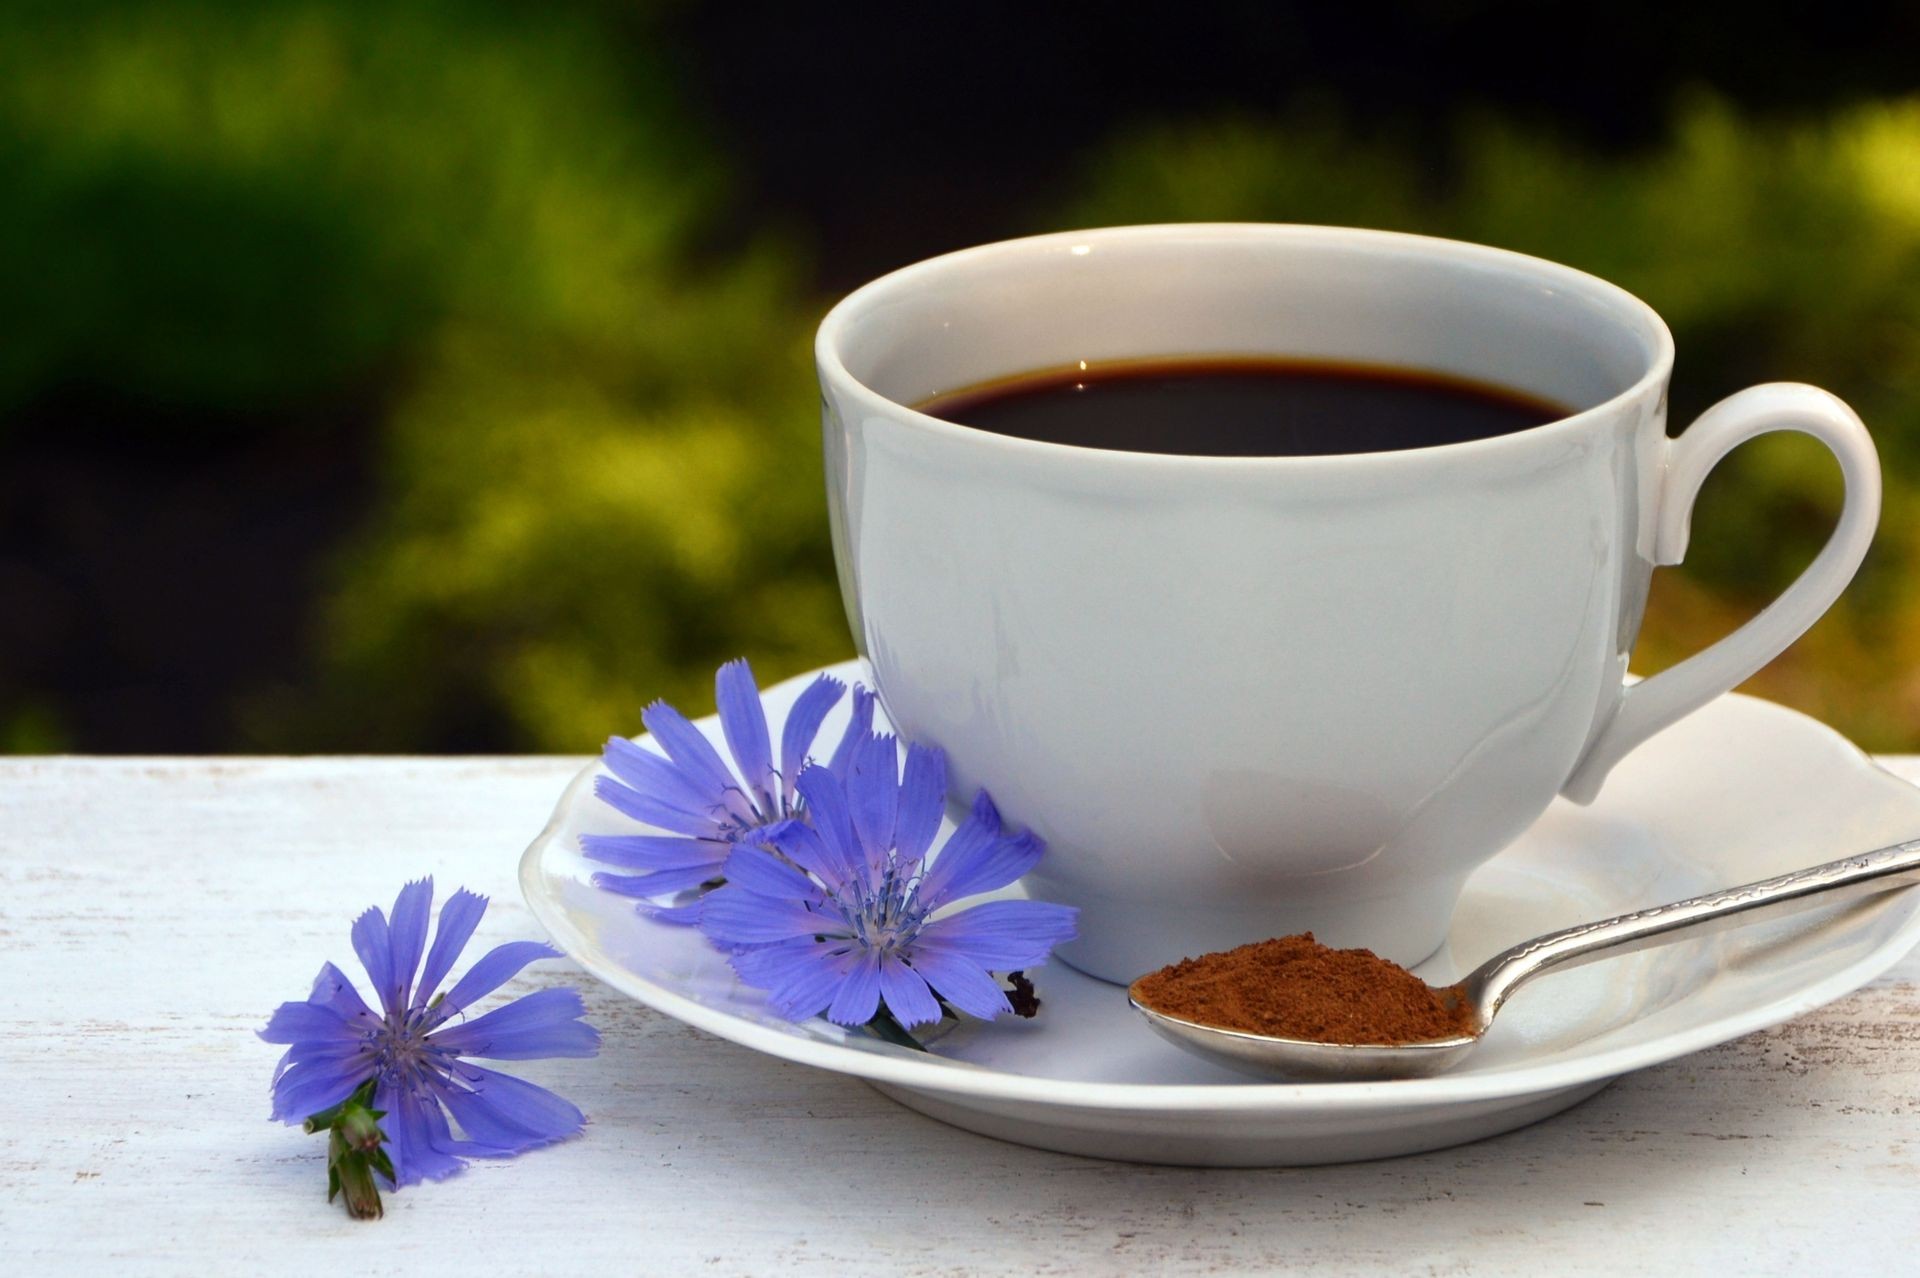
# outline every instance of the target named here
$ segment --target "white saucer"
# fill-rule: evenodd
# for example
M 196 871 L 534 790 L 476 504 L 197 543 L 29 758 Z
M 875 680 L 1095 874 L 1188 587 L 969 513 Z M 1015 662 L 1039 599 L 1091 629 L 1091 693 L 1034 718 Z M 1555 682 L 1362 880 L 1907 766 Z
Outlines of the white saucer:
M 1482 1046 L 1456 1071 L 1436 1078 L 1377 1083 L 1257 1084 L 1185 1054 L 1155 1036 L 1128 1007 L 1122 990 L 1052 962 L 1036 974 L 1043 1007 L 1037 1020 L 964 1025 L 936 1042 L 933 1056 L 885 1045 L 818 1020 L 793 1025 L 773 1016 L 698 933 L 638 917 L 630 900 L 594 889 L 577 836 L 639 828 L 592 796 L 593 765 L 572 782 L 520 865 L 524 895 L 557 944 L 593 975 L 655 1009 L 719 1036 L 776 1056 L 864 1078 L 897 1101 L 953 1125 L 1022 1144 L 1107 1158 L 1191 1165 L 1295 1165 L 1375 1158 L 1438 1148 L 1511 1130 L 1571 1106 L 1619 1076 L 1789 1019 L 1860 987 L 1920 943 L 1920 892 L 1911 891 L 1625 957 L 1544 979 L 1518 993 Z M 1446 983 L 1499 949 L 1544 931 L 1786 871 L 1920 835 L 1920 791 L 1880 769 L 1844 739 L 1814 720 L 1763 701 L 1730 694 L 1653 739 L 1621 765 L 1590 809 L 1559 801 L 1529 832 L 1470 879 L 1446 947 L 1419 974 Z M 810 674 L 767 691 L 775 725 Z M 830 668 L 843 680 L 863 677 L 858 662 Z M 718 741 L 717 721 L 700 723 Z

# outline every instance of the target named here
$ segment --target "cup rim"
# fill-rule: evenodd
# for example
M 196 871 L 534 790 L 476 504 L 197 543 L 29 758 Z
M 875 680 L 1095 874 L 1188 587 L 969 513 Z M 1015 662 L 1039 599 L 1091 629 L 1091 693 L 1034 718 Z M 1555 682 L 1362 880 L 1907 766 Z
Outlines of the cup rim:
M 1098 461 L 1110 465 L 1236 470 L 1394 464 L 1401 459 L 1497 452 L 1582 430 L 1663 386 L 1671 374 L 1675 345 L 1666 323 L 1650 305 L 1618 285 L 1573 267 L 1520 252 L 1436 236 L 1353 227 L 1287 223 L 1220 222 L 1143 224 L 1059 231 L 992 242 L 929 257 L 877 277 L 846 295 L 825 314 L 815 334 L 815 356 L 822 380 L 850 390 L 898 426 L 952 442 L 987 444 L 1040 459 Z M 1441 257 L 1522 271 L 1603 302 L 1628 327 L 1636 320 L 1654 347 L 1647 367 L 1631 384 L 1601 402 L 1537 426 L 1482 438 L 1402 449 L 1311 455 L 1229 456 L 1097 448 L 1000 434 L 939 418 L 879 393 L 848 370 L 840 351 L 846 328 L 864 311 L 931 275 L 958 265 L 1057 244 L 1069 246 L 1197 236 L 1401 247 Z

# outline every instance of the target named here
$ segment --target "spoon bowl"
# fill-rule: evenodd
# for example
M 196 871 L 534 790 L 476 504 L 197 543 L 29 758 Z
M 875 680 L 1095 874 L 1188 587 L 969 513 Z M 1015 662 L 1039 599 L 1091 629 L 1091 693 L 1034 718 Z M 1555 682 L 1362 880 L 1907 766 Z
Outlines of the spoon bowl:
M 1262 1077 L 1330 1081 L 1373 1081 L 1430 1076 L 1452 1068 L 1469 1055 L 1510 995 L 1527 981 L 1543 974 L 1813 908 L 1920 883 L 1920 839 L 1718 892 L 1548 933 L 1496 954 L 1454 985 L 1436 992 L 1451 1000 L 1465 1000 L 1471 1009 L 1472 1034 L 1405 1043 L 1329 1043 L 1267 1035 L 1204 1024 L 1159 1011 L 1140 1001 L 1138 981 L 1129 990 L 1129 1002 L 1155 1032 L 1181 1048 L 1238 1071 Z
M 1130 996 L 1129 1001 L 1157 1034 L 1180 1047 L 1246 1073 L 1309 1080 L 1338 1080 L 1361 1081 L 1423 1077 L 1443 1072 L 1463 1060 L 1478 1041 L 1478 1034 L 1404 1044 L 1337 1044 L 1270 1036 L 1211 1026 L 1162 1013 Z

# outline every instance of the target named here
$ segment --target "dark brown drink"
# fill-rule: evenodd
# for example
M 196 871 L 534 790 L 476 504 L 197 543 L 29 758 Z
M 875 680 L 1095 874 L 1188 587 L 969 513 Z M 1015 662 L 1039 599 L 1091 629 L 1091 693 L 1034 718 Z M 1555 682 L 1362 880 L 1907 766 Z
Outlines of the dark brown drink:
M 916 407 L 944 420 L 1000 434 L 1080 447 L 1171 454 L 1248 457 L 1346 454 L 1399 450 L 1462 442 L 1525 430 L 1568 416 L 1570 409 L 1503 387 L 1395 367 L 1274 358 L 1170 358 L 1131 360 L 1030 373 L 936 396 Z

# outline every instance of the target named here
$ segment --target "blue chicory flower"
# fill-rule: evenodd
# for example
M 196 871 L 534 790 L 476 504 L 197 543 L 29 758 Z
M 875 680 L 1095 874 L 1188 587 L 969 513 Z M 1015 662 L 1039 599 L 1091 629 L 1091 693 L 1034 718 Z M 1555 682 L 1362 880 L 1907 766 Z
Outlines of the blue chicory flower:
M 486 910 L 487 898 L 461 889 L 443 904 L 430 950 L 425 942 L 433 889 L 431 878 L 408 883 L 399 893 L 390 918 L 373 906 L 352 925 L 352 944 L 373 985 L 382 1011 L 374 1013 L 339 968 L 325 963 L 306 1001 L 282 1003 L 259 1037 L 288 1047 L 272 1078 L 272 1118 L 292 1124 L 334 1107 L 373 1079 L 373 1108 L 381 1112 L 397 1186 L 444 1178 L 464 1167 L 463 1157 L 507 1157 L 578 1133 L 584 1122 L 581 1110 L 544 1088 L 474 1064 L 469 1058 L 504 1060 L 594 1056 L 599 1046 L 598 1032 L 579 1019 L 585 1008 L 577 991 L 559 988 L 535 991 L 466 1021 L 458 1017 L 533 961 L 561 956 L 541 941 L 509 942 L 489 951 L 443 993 L 438 991 Z M 449 1114 L 465 1135 L 456 1140 L 448 1125 Z
M 804 799 L 794 783 L 809 759 L 822 722 L 847 689 L 839 680 L 822 674 L 799 695 L 783 723 L 779 768 L 775 768 L 767 719 L 748 663 L 743 658 L 721 666 L 716 676 L 716 701 L 733 768 L 685 716 L 661 700 L 644 710 L 642 721 L 664 755 L 617 736 L 607 743 L 602 758 L 612 775 L 596 779 L 595 795 L 624 814 L 669 834 L 581 836 L 585 856 L 639 873 L 594 875 L 595 885 L 620 894 L 644 898 L 666 896 L 710 885 L 724 876 L 724 865 L 736 845 L 757 843 L 768 828 L 800 815 Z M 851 720 L 826 770 L 843 773 L 856 744 L 868 736 L 873 714 L 873 695 L 856 684 Z M 641 906 L 651 917 L 684 925 L 698 921 L 698 902 L 682 907 Z
M 842 1025 L 863 1025 L 874 1018 L 882 1003 L 902 1027 L 940 1019 L 941 1001 L 987 1020 L 1011 1008 L 992 972 L 1029 968 L 1044 961 L 1054 946 L 1075 936 L 1075 909 L 1033 900 L 996 900 L 935 916 L 953 901 L 1009 885 L 1037 864 L 1045 843 L 1030 831 L 1009 831 L 986 791 L 978 793 L 969 817 L 934 856 L 926 855 L 941 822 L 947 785 L 942 751 L 910 744 L 902 773 L 894 737 L 870 734 L 853 749 L 844 777 L 824 767 L 807 767 L 796 780 L 809 820 L 783 822 L 761 832 L 766 847 L 738 844 L 724 863 L 727 885 L 704 897 L 699 920 L 702 931 L 724 950 L 744 983 L 768 991 L 770 1006 L 793 1021 L 821 1014 Z

